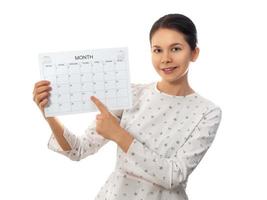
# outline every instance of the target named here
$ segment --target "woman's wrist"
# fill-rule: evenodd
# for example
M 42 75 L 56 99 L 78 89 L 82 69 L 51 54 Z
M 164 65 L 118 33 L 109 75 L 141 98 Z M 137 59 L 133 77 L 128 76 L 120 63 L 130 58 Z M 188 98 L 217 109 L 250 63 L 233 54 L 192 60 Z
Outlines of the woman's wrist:
M 114 142 L 116 142 L 119 147 L 126 153 L 131 144 L 134 139 L 134 137 L 128 133 L 125 129 L 121 128 L 120 131 L 119 130 L 117 136 L 114 140 Z
M 45 117 L 45 120 L 49 123 L 47 124 L 55 123 L 56 120 L 57 122 L 56 117 Z

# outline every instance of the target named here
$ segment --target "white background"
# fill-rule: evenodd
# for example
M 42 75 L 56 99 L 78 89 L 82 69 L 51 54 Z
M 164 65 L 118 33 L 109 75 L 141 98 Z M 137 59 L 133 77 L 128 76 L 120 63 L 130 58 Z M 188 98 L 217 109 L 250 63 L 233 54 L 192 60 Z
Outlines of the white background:
M 32 91 L 34 83 L 39 80 L 38 54 L 45 52 L 81 50 L 93 48 L 129 46 L 131 83 L 146 83 L 160 79 L 151 65 L 148 33 L 155 20 L 168 13 L 182 13 L 191 18 L 197 26 L 201 52 L 198 61 L 192 64 L 189 73 L 189 80 L 194 90 L 219 105 L 223 111 L 223 117 L 215 141 L 206 155 L 189 179 L 187 190 L 190 200 L 253 199 L 267 199 L 266 188 L 267 170 L 266 157 L 266 101 L 266 52 L 267 36 L 266 21 L 267 15 L 263 0 L 195 1 L 190 0 L 182 1 L 177 0 L 129 1 L 104 0 L 86 1 L 64 1 L 10 0 L 0 2 L 0 111 L 1 115 L 0 148 L 0 199 L 49 199 L 80 200 L 93 199 L 115 166 L 116 144 L 111 142 L 102 148 L 98 153 L 79 162 L 74 162 L 47 149 L 47 142 L 51 132 L 32 99 Z M 60 118 L 74 133 L 81 134 L 94 118 L 96 113 L 79 114 Z

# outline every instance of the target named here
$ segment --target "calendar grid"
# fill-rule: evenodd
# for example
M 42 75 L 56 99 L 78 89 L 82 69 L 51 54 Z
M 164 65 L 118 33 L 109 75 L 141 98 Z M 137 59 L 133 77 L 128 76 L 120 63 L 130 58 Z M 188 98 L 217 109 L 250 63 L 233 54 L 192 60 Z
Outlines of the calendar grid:
M 109 109 L 121 109 L 130 108 L 132 103 L 130 88 L 130 75 L 128 61 L 128 52 L 127 48 L 111 48 L 109 49 L 100 49 L 83 51 L 56 53 L 41 54 L 39 57 L 42 78 L 50 81 L 52 88 L 51 94 L 48 105 L 45 109 L 45 116 L 51 116 L 98 111 L 89 97 L 93 95 L 100 99 Z M 73 59 L 82 57 L 76 55 L 88 55 L 89 60 L 75 60 Z

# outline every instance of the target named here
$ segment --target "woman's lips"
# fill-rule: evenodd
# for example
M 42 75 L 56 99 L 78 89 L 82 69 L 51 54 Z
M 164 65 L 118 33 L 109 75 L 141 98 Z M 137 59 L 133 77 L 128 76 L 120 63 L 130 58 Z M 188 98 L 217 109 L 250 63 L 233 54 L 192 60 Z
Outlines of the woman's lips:
M 173 72 L 177 67 L 168 67 L 170 68 L 165 68 L 161 70 L 166 74 L 169 74 Z

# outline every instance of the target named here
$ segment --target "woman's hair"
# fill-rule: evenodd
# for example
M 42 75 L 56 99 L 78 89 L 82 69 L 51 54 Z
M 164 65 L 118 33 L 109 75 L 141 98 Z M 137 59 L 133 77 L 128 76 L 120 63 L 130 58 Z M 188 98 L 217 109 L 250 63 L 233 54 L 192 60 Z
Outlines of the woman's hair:
M 161 28 L 165 28 L 174 30 L 183 34 L 185 38 L 191 49 L 192 50 L 194 50 L 196 48 L 197 42 L 197 31 L 195 26 L 193 22 L 187 17 L 181 14 L 169 14 L 160 18 L 155 22 L 151 28 L 149 36 L 150 42 L 151 44 L 151 40 L 155 32 Z

